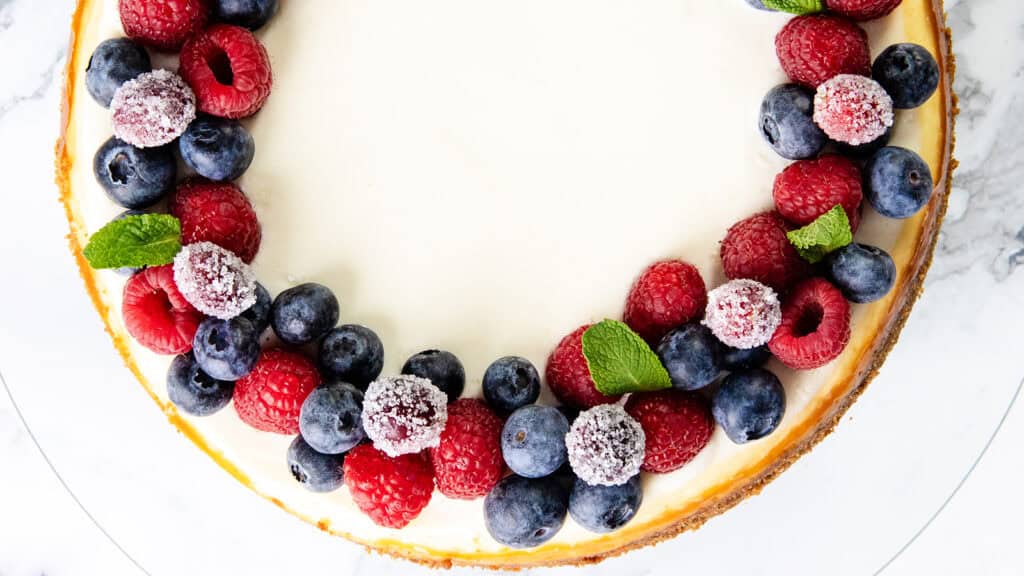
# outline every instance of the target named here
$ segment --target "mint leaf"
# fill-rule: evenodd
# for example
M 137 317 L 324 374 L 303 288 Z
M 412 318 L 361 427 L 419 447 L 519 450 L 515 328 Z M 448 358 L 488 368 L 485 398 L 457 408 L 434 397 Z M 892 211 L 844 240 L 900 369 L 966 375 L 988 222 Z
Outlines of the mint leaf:
M 805 227 L 787 233 L 788 240 L 797 250 L 801 257 L 811 263 L 816 263 L 823 259 L 829 253 L 851 243 L 853 236 L 849 220 L 845 211 L 841 205 L 837 205 Z
M 824 11 L 824 5 L 823 0 L 762 0 L 762 3 L 765 7 L 784 12 L 800 15 Z
M 607 395 L 617 395 L 632 392 L 653 391 L 672 387 L 670 377 L 658 358 L 645 341 L 624 323 L 612 320 L 606 320 L 592 326 L 583 333 L 582 340 L 583 352 L 588 364 L 590 372 L 598 390 Z
M 93 234 L 83 252 L 86 259 L 94 269 L 102 269 L 130 267 L 156 266 L 171 263 L 181 247 L 181 222 L 173 216 L 160 214 L 141 214 L 128 216 L 111 222 Z

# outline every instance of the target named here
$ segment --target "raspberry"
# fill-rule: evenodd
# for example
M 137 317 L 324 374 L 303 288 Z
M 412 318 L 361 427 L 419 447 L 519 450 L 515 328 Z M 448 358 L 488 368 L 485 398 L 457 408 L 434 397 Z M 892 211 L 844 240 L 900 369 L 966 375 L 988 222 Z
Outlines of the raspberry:
M 797 16 L 789 21 L 778 34 L 775 41 L 777 54 L 782 67 L 792 81 L 814 87 L 839 74 L 853 74 L 870 75 L 871 60 L 867 33 L 854 23 L 842 17 L 825 14 Z
M 831 11 L 857 21 L 863 21 L 875 19 L 882 17 L 892 12 L 903 0 L 827 0 L 827 8 Z
M 585 411 L 577 417 L 565 439 L 570 465 L 578 478 L 591 485 L 615 486 L 623 484 L 639 473 L 645 458 L 645 433 L 641 425 L 618 404 L 596 406 Z
M 416 518 L 429 503 L 434 488 L 431 467 L 424 456 L 419 454 L 409 454 L 397 457 L 390 457 L 370 445 L 364 444 L 354 448 L 347 454 L 344 464 L 344 480 L 356 505 L 378 525 L 391 528 L 403 528 Z
M 251 116 L 260 110 L 269 96 L 272 88 L 272 70 L 266 50 L 256 37 L 246 28 L 218 23 L 187 42 L 182 50 L 180 61 L 180 73 L 195 91 L 200 110 L 210 115 L 235 119 Z
M 773 189 L 774 202 L 778 213 L 789 222 L 798 226 L 807 225 L 837 205 L 842 205 L 848 216 L 852 229 L 856 231 L 860 218 L 860 206 L 863 198 L 860 168 L 852 161 L 839 155 L 825 155 L 815 160 L 800 160 L 790 165 L 776 177 Z
M 867 77 L 850 74 L 836 76 L 820 85 L 815 95 L 813 120 L 833 140 L 856 146 L 869 143 L 883 136 L 894 123 L 893 101 L 878 82 Z
M 175 285 L 172 265 L 165 265 L 146 269 L 131 277 L 125 285 L 123 294 L 122 315 L 128 333 L 143 346 L 155 353 L 169 355 L 183 354 L 191 350 L 193 338 L 203 317 L 184 297 Z
M 837 358 L 845 348 L 850 338 L 850 306 L 838 288 L 821 278 L 812 278 L 798 285 L 783 306 L 781 323 L 769 343 L 770 350 L 782 363 L 794 369 L 803 370 L 818 368 Z
M 218 245 L 234 253 L 247 263 L 251 262 L 258 251 L 261 239 L 261 229 L 256 214 L 248 200 L 238 187 L 230 183 L 215 183 L 199 179 L 190 179 L 181 183 L 172 197 L 169 206 L 171 213 L 180 219 L 182 228 L 182 244 L 190 244 L 207 241 Z
M 437 447 L 430 449 L 430 455 L 438 490 L 447 497 L 458 499 L 473 499 L 486 496 L 502 477 L 505 466 L 501 451 L 500 438 L 503 426 L 502 419 L 493 413 L 482 401 L 475 399 L 460 399 L 448 406 L 448 420 Z
M 321 379 L 315 365 L 301 354 L 281 349 L 269 349 L 262 352 L 256 365 L 248 375 L 237 381 L 233 397 L 234 406 L 241 420 L 258 430 L 283 434 L 298 434 L 300 410 L 305 399 L 320 383 Z
M 139 148 L 152 148 L 167 144 L 179 137 L 196 117 L 196 105 L 194 92 L 178 75 L 164 69 L 146 73 L 124 83 L 115 93 L 111 102 L 112 121 L 114 134 L 120 139 Z
M 667 390 L 658 392 L 632 395 L 625 407 L 627 413 L 639 422 L 644 431 L 645 439 L 645 455 L 642 469 L 647 472 L 665 473 L 677 470 L 690 461 L 707 445 L 714 429 L 714 423 L 708 401 L 699 394 L 677 390 Z
M 810 274 L 810 265 L 801 258 L 786 236 L 789 229 L 784 220 L 776 212 L 767 212 L 753 216 L 734 225 L 729 229 L 721 245 L 720 252 L 725 274 L 730 279 L 752 279 L 767 285 L 779 292 L 783 293 Z
M 705 284 L 699 272 L 694 266 L 678 260 L 668 260 L 655 263 L 647 268 L 634 284 L 627 299 L 624 315 L 624 322 L 628 325 L 651 345 L 655 345 L 666 333 L 698 316 L 702 313 L 707 301 Z
M 187 39 L 204 27 L 209 18 L 209 8 L 206 0 L 119 0 L 118 7 L 123 28 L 127 36 L 144 44 L 158 49 L 170 51 L 178 50 Z
M 582 348 L 582 335 L 591 325 L 585 325 L 563 338 L 556 348 L 548 358 L 546 370 L 546 379 L 549 387 L 558 400 L 564 404 L 578 408 L 587 408 L 602 404 L 616 402 L 620 396 L 606 396 L 598 390 L 591 376 Z
M 753 280 L 740 279 L 729 282 L 717 288 L 710 293 L 706 316 L 703 322 L 719 340 L 731 347 L 746 350 L 761 346 L 768 342 L 780 323 L 781 317 L 781 307 L 776 293 L 771 288 Z
M 174 271 L 175 283 L 184 296 L 192 305 L 205 314 L 222 319 L 231 319 L 249 309 L 256 301 L 256 281 L 251 268 L 232 253 L 210 242 L 185 245 L 174 259 Z
M 435 386 L 427 379 L 415 376 L 405 375 L 378 379 L 369 385 L 364 395 L 362 420 L 366 435 L 374 442 L 374 446 L 391 456 L 420 452 L 438 445 L 447 420 L 447 395 Z

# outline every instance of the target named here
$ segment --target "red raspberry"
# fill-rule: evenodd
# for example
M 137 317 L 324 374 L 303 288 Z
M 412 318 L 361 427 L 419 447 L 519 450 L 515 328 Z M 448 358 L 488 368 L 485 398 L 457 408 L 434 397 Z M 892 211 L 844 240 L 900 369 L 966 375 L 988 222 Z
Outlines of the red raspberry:
M 852 161 L 839 155 L 826 155 L 814 160 L 800 160 L 790 165 L 777 176 L 774 183 L 773 194 L 777 212 L 790 223 L 799 226 L 807 225 L 837 205 L 842 205 L 848 216 L 852 229 L 856 231 L 860 218 L 860 206 L 863 198 L 860 168 Z
M 241 420 L 258 430 L 283 434 L 298 434 L 300 409 L 305 399 L 320 383 L 321 379 L 316 367 L 310 360 L 298 353 L 280 349 L 269 349 L 262 352 L 256 365 L 248 375 L 237 381 L 233 396 L 234 406 Z
M 591 325 L 585 325 L 563 338 L 547 360 L 546 379 L 554 395 L 564 404 L 577 408 L 589 408 L 597 405 L 616 402 L 620 396 L 606 396 L 598 390 L 591 376 L 582 348 L 582 335 Z
M 505 466 L 501 451 L 500 438 L 504 422 L 489 409 L 485 403 L 476 399 L 460 399 L 448 406 L 448 419 L 438 447 L 429 449 L 438 490 L 447 497 L 457 499 L 473 499 L 486 496 L 503 476 Z
M 344 461 L 344 474 L 345 482 L 356 505 L 378 525 L 391 528 L 403 528 L 419 515 L 429 502 L 434 488 L 431 466 L 423 454 L 408 454 L 392 458 L 367 443 L 350 450 Z
M 246 263 L 250 263 L 258 251 L 261 240 L 261 228 L 253 207 L 238 187 L 230 183 L 215 183 L 200 179 L 189 179 L 180 184 L 171 199 L 169 208 L 172 214 L 180 219 L 182 228 L 182 243 L 187 245 L 207 241 L 218 245 L 236 254 Z
M 206 0 L 119 0 L 118 7 L 123 28 L 127 36 L 144 44 L 158 49 L 172 51 L 180 49 L 186 40 L 204 27 L 209 18 L 209 8 Z
M 837 13 L 857 21 L 863 21 L 875 19 L 882 17 L 892 12 L 903 0 L 827 0 L 827 6 L 830 11 Z
M 195 92 L 199 109 L 207 114 L 228 118 L 243 118 L 253 115 L 261 109 L 270 94 L 272 86 L 272 70 L 265 48 L 249 30 L 238 26 L 219 24 L 211 27 L 187 42 L 181 52 L 179 72 Z
M 705 283 L 696 267 L 678 260 L 668 260 L 655 263 L 646 269 L 634 284 L 627 299 L 624 315 L 625 323 L 653 346 L 668 332 L 702 314 L 707 302 Z
M 776 37 L 776 51 L 782 67 L 792 81 L 814 87 L 835 76 L 842 73 L 868 75 L 872 72 L 867 33 L 854 23 L 842 17 L 825 14 L 814 14 L 795 17 L 786 24 Z
M 632 395 L 626 405 L 626 411 L 641 424 L 645 434 L 645 457 L 642 470 L 655 473 L 665 473 L 677 470 L 694 458 L 708 443 L 714 429 L 714 424 L 708 401 L 699 394 L 677 390 L 667 390 L 658 392 Z
M 855 146 L 872 142 L 884 135 L 894 122 L 893 101 L 883 87 L 873 79 L 858 75 L 842 74 L 830 79 L 819 86 L 815 95 L 813 120 L 827 135 L 834 140 Z
M 191 350 L 194 336 L 203 317 L 185 298 L 175 284 L 172 264 L 145 269 L 131 277 L 125 285 L 123 294 L 122 315 L 128 333 L 144 347 L 159 354 L 171 355 L 182 354 Z
M 767 212 L 753 216 L 734 225 L 729 229 L 721 245 L 720 253 L 726 276 L 731 279 L 752 279 L 767 285 L 779 292 L 783 293 L 810 274 L 810 265 L 801 258 L 786 236 L 789 228 L 785 221 L 775 212 Z
M 821 278 L 812 278 L 798 285 L 783 306 L 781 323 L 769 343 L 770 350 L 782 363 L 794 369 L 803 370 L 818 368 L 837 358 L 845 348 L 850 338 L 850 306 L 838 288 Z

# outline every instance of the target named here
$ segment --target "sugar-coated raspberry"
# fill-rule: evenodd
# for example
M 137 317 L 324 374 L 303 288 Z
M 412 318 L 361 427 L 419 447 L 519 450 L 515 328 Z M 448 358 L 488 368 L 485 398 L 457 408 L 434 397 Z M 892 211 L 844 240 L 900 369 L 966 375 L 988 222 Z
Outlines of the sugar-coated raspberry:
M 143 346 L 158 354 L 172 355 L 183 354 L 191 350 L 194 336 L 203 317 L 185 298 L 175 285 L 172 265 L 148 268 L 132 276 L 125 285 L 123 293 L 122 316 L 128 333 Z
M 590 374 L 590 370 L 582 351 L 582 335 L 591 325 L 585 325 L 563 338 L 548 359 L 546 369 L 546 379 L 549 387 L 558 400 L 564 404 L 578 408 L 586 408 L 602 404 L 616 402 L 619 396 L 606 396 L 598 390 Z
M 860 208 L 863 198 L 861 171 L 855 162 L 838 155 L 825 155 L 813 160 L 800 160 L 790 165 L 777 176 L 774 183 L 773 194 L 776 209 L 781 216 L 794 225 L 801 226 L 807 225 L 837 205 L 841 205 L 849 218 L 852 230 L 856 231 L 860 218 Z
M 812 278 L 798 285 L 783 305 L 781 323 L 769 343 L 769 347 L 774 355 L 787 366 L 800 370 L 818 368 L 837 358 L 845 348 L 850 338 L 850 306 L 840 290 L 822 278 Z
M 625 308 L 623 321 L 650 344 L 654 345 L 669 331 L 699 316 L 706 305 L 706 286 L 698 270 L 693 265 L 677 260 L 666 260 L 654 264 L 647 268 L 635 282 L 629 294 Z
M 123 84 L 115 93 L 110 105 L 114 133 L 116 137 L 138 148 L 150 148 L 165 145 L 179 137 L 196 117 L 196 101 L 194 92 L 178 75 L 166 70 L 156 70 L 141 75 Z
M 251 268 L 230 251 L 210 242 L 201 242 L 184 246 L 174 259 L 174 274 L 176 284 L 183 295 L 195 308 L 207 315 L 223 319 L 231 319 L 249 309 L 256 301 L 256 280 Z
M 645 455 L 642 469 L 647 472 L 666 473 L 679 469 L 694 458 L 708 443 L 715 427 L 708 401 L 699 394 L 677 390 L 665 390 L 660 392 L 633 394 L 625 406 L 627 413 L 640 423 L 645 435 Z
M 169 207 L 172 214 L 181 220 L 183 244 L 189 244 L 207 241 L 218 245 L 234 253 L 247 263 L 252 261 L 259 249 L 261 238 L 261 228 L 255 212 L 249 201 L 239 188 L 231 183 L 217 183 L 199 179 L 189 179 L 180 184 L 171 199 Z
M 857 21 L 865 21 L 879 18 L 889 14 L 903 1 L 901 0 L 826 0 L 827 8 L 831 11 Z
M 839 74 L 870 74 L 871 56 L 866 32 L 854 23 L 842 17 L 828 14 L 812 14 L 796 17 L 789 21 L 778 34 L 775 41 L 777 55 L 783 69 L 794 82 L 814 87 Z
M 580 479 L 592 485 L 613 486 L 623 484 L 639 473 L 645 458 L 645 434 L 641 425 L 618 404 L 606 404 L 591 408 L 581 413 L 570 428 L 565 440 L 569 461 L 573 471 Z
M 767 285 L 779 292 L 783 293 L 810 274 L 810 265 L 801 258 L 786 236 L 790 228 L 776 212 L 767 212 L 753 216 L 734 225 L 730 228 L 721 244 L 720 253 L 725 274 L 729 279 L 752 279 Z
M 380 378 L 369 385 L 364 395 L 363 412 L 363 426 L 367 435 L 378 449 L 391 456 L 415 453 L 438 446 L 448 418 L 447 405 L 447 395 L 425 378 L 408 375 Z
M 819 86 L 815 95 L 814 122 L 833 140 L 856 146 L 869 143 L 883 136 L 894 123 L 893 101 L 878 82 L 868 77 L 852 74 L 843 74 L 834 77 Z
M 209 19 L 209 2 L 205 0 L 119 0 L 119 14 L 125 34 L 131 38 L 154 48 L 171 51 L 179 49 L 188 38 L 203 28 Z
M 430 502 L 434 486 L 431 466 L 423 454 L 408 454 L 396 457 L 391 457 L 370 445 L 364 444 L 356 447 L 347 454 L 344 464 L 344 481 L 356 505 L 378 525 L 398 529 L 407 526 Z
M 321 378 L 314 364 L 301 354 L 283 349 L 269 349 L 262 352 L 256 365 L 250 373 L 236 382 L 233 398 L 234 406 L 241 420 L 258 430 L 291 435 L 299 433 L 299 420 L 302 405 L 306 398 L 321 382 Z
M 273 82 L 270 61 L 265 48 L 249 30 L 238 26 L 219 24 L 210 27 L 187 42 L 182 50 L 180 61 L 180 72 L 195 92 L 200 110 L 210 115 L 236 119 L 251 116 L 262 108 L 270 94 Z
M 729 282 L 711 291 L 703 324 L 707 326 L 718 339 L 729 346 L 740 349 L 750 349 L 766 344 L 770 339 L 781 321 L 781 306 L 776 292 L 771 288 L 757 281 L 746 279 L 738 279 Z
M 436 486 L 441 493 L 450 498 L 461 499 L 473 499 L 486 496 L 503 476 L 505 464 L 502 456 L 500 438 L 503 426 L 502 420 L 479 399 L 459 399 L 448 406 L 448 420 L 437 447 L 430 449 L 430 459 L 433 466 Z

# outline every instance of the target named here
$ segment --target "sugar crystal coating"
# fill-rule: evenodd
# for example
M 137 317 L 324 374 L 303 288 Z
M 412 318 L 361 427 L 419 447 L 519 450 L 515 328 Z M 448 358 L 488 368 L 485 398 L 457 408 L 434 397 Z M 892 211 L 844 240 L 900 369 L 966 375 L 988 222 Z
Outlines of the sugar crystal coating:
M 381 378 L 371 383 L 365 392 L 363 404 L 363 428 L 375 447 L 391 457 L 420 452 L 438 446 L 447 421 L 447 395 L 431 383 L 428 379 L 409 375 Z
M 871 78 L 853 74 L 840 74 L 823 83 L 818 88 L 815 96 L 813 120 L 832 139 L 855 146 L 869 143 L 884 135 L 894 122 L 893 101 L 880 84 Z
M 165 145 L 179 137 L 196 117 L 196 100 L 194 92 L 180 76 L 167 70 L 156 70 L 142 75 L 125 83 L 115 92 L 111 105 L 114 134 L 122 140 L 140 148 L 147 148 Z
M 781 306 L 777 293 L 771 288 L 754 280 L 738 279 L 729 282 L 711 291 L 708 295 L 708 303 L 703 324 L 708 327 L 717 338 L 731 347 L 741 349 L 751 349 L 767 343 L 781 322 Z
M 179 290 L 189 303 L 204 314 L 225 320 L 233 318 L 252 307 L 256 301 L 256 282 L 252 269 L 233 253 L 211 242 L 202 242 L 184 246 L 174 259 L 174 280 Z
M 645 456 L 645 434 L 640 424 L 627 413 L 623 407 L 616 403 L 597 406 L 581 413 L 574 422 L 565 440 L 570 464 L 574 473 L 582 480 L 592 485 L 614 486 L 623 484 L 640 472 Z

